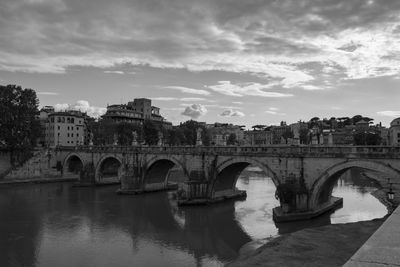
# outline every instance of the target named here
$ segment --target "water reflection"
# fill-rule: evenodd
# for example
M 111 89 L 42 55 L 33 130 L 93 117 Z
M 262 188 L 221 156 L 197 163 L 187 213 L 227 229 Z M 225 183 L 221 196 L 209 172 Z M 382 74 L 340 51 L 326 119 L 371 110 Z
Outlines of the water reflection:
M 350 221 L 360 218 L 382 217 L 386 212 L 385 208 L 369 194 L 377 185 L 365 184 L 365 179 L 352 172 L 344 177 L 334 191 L 335 195 L 345 197 L 344 208 L 331 215 L 327 214 L 312 221 L 276 224 L 272 220 L 272 208 L 279 204 L 275 198 L 275 187 L 270 179 L 257 172 L 245 172 L 238 182 L 238 187 L 248 191 L 248 198 L 244 201 L 228 202 L 210 206 L 178 208 L 170 193 L 156 193 L 137 196 L 120 196 L 115 194 L 116 187 L 84 188 L 71 188 L 69 183 L 0 187 L 0 266 L 197 266 L 219 266 L 237 257 L 241 247 L 250 241 L 284 233 L 292 232 L 307 227 L 311 227 L 333 223 Z

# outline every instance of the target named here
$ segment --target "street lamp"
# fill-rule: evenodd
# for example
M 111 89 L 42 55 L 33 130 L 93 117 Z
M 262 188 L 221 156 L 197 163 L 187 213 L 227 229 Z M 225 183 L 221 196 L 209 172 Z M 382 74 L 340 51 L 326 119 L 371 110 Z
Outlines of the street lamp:
M 387 196 L 390 201 L 392 201 L 394 198 L 394 193 L 392 188 L 392 184 L 394 183 L 390 183 L 390 178 L 388 178 L 389 190 L 387 193 Z
M 387 194 L 389 200 L 392 201 L 394 198 L 394 193 L 392 189 L 392 185 L 390 182 L 390 188 L 388 193 Z

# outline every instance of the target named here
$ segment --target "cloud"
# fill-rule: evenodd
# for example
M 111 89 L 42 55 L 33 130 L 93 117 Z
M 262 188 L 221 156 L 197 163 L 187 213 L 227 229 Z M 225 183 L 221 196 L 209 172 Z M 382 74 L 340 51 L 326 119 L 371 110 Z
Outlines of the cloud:
M 322 87 L 320 87 L 313 85 L 302 85 L 301 88 L 304 88 L 302 89 L 312 91 L 318 90 L 322 90 L 325 88 L 321 86 Z
M 317 62 L 321 65 L 339 65 L 341 79 L 358 79 L 400 74 L 399 41 L 400 1 L 396 0 L 375 1 L 355 0 L 320 1 L 302 0 L 262 1 L 225 1 L 159 0 L 137 1 L 124 0 L 106 1 L 85 1 L 84 5 L 80 1 L 44 0 L 3 0 L 1 8 L 0 33 L 0 70 L 50 73 L 64 73 L 71 66 L 87 66 L 110 68 L 126 63 L 173 69 L 180 68 L 192 71 L 206 71 L 215 70 L 250 74 L 265 78 L 284 88 L 296 87 L 319 78 L 318 74 L 305 68 L 303 64 Z M 337 81 L 337 74 L 326 73 L 332 81 Z M 115 71 L 105 71 L 109 73 L 119 73 Z M 196 93 L 206 95 L 205 91 Z
M 162 101 L 170 101 L 177 100 L 177 98 L 171 97 L 155 97 L 150 99 L 153 99 L 151 100 Z
M 392 117 L 400 117 L 400 111 L 381 111 L 377 112 L 378 115 Z
M 98 118 L 106 112 L 106 108 L 91 106 L 88 101 L 84 100 L 80 100 L 73 104 L 68 104 L 64 103 L 62 104 L 58 104 L 54 105 L 55 111 L 60 111 L 75 110 L 83 112 L 92 117 Z
M 279 109 L 274 107 L 270 107 L 267 111 L 264 112 L 272 115 L 285 115 L 287 114 L 278 112 Z
M 185 116 L 191 117 L 192 119 L 196 119 L 203 115 L 204 115 L 208 112 L 207 111 L 206 107 L 200 104 L 193 104 L 191 105 L 186 107 L 184 111 L 181 114 Z
M 153 99 L 151 100 L 164 101 L 173 101 L 173 100 L 186 102 L 201 101 L 206 101 L 206 99 L 204 98 L 200 98 L 194 97 L 190 98 L 184 98 L 168 97 L 155 97 L 150 99 Z
M 226 109 L 228 110 L 224 110 L 220 115 L 220 116 L 227 117 L 244 117 L 245 115 L 244 113 L 240 111 L 236 111 L 231 109 Z
M 115 71 L 109 70 L 108 71 L 104 71 L 104 73 L 111 74 L 120 74 L 121 75 L 126 73 L 123 71 L 119 71 L 113 70 Z
M 181 101 L 186 101 L 190 102 L 197 101 L 204 101 L 207 99 L 203 98 L 198 98 L 195 97 L 191 98 L 180 98 Z
M 165 86 L 164 88 L 170 89 L 172 90 L 176 90 L 180 91 L 184 93 L 193 94 L 204 95 L 208 95 L 211 93 L 205 90 L 191 88 L 180 86 Z
M 289 97 L 294 95 L 288 94 L 276 92 L 264 91 L 264 90 L 274 86 L 277 84 L 265 84 L 253 83 L 233 84 L 229 81 L 219 81 L 217 85 L 206 86 L 208 88 L 222 94 L 231 96 L 240 97 L 247 95 L 248 96 L 258 96 L 275 98 L 284 97 Z
M 40 91 L 35 93 L 38 95 L 59 95 L 59 93 L 55 92 L 48 92 L 44 91 Z

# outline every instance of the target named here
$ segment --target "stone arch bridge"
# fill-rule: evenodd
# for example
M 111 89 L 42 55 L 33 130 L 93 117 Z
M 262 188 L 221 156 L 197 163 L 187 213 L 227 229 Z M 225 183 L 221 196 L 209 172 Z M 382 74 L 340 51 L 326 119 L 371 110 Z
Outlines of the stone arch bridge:
M 382 174 L 385 178 L 400 179 L 400 147 L 356 146 L 329 147 L 321 146 L 299 146 L 221 147 L 120 147 L 116 146 L 88 147 L 60 147 L 56 149 L 56 159 L 62 164 L 64 173 L 80 173 L 80 183 L 89 184 L 121 183 L 120 193 L 137 193 L 149 191 L 169 189 L 168 179 L 170 171 L 174 168 L 179 168 L 184 174 L 186 181 L 178 193 L 179 203 L 186 204 L 207 203 L 235 197 L 243 196 L 245 192 L 237 190 L 235 186 L 240 173 L 249 165 L 257 166 L 263 170 L 267 176 L 272 179 L 277 189 L 276 194 L 280 201 L 281 206 L 274 209 L 274 220 L 279 221 L 306 219 L 316 216 L 341 204 L 342 199 L 331 196 L 333 187 L 342 173 L 351 168 L 357 168 Z

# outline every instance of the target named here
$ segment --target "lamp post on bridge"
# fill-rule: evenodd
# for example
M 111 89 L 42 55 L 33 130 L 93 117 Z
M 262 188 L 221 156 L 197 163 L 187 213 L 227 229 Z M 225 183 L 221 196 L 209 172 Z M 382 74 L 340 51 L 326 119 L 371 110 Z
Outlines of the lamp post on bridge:
M 392 202 L 394 199 L 395 194 L 393 190 L 392 185 L 395 184 L 390 182 L 390 178 L 388 178 L 389 190 L 387 193 L 387 196 L 390 202 L 393 204 Z

